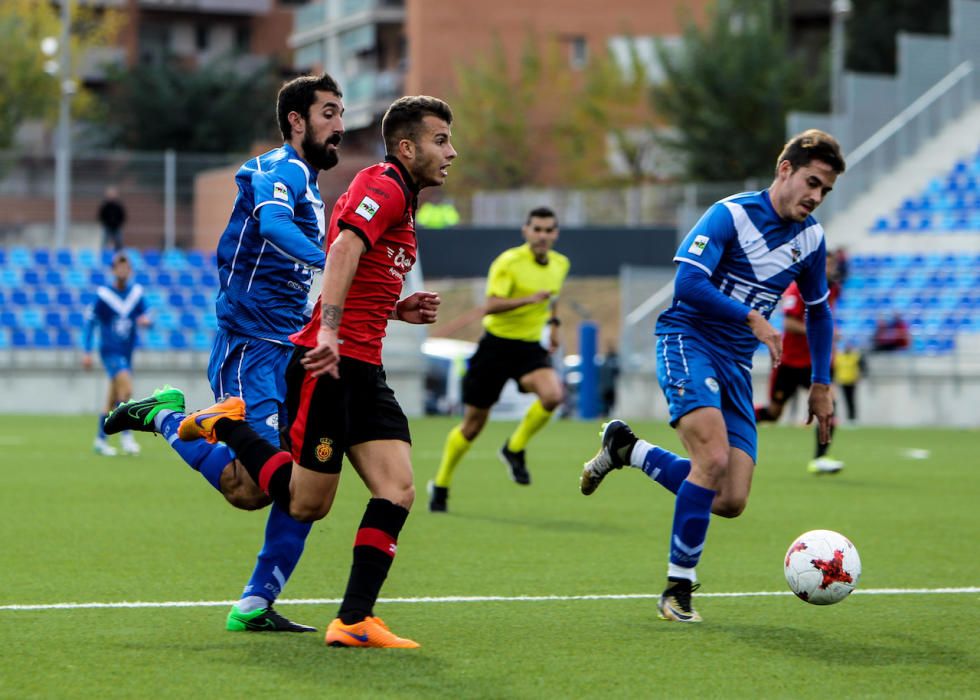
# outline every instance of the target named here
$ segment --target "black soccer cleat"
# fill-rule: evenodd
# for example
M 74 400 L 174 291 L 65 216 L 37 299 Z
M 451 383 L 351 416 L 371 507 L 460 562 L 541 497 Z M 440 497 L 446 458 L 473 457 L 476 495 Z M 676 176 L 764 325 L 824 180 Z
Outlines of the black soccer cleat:
M 241 613 L 235 603 L 229 613 L 226 622 L 226 629 L 230 631 L 277 632 L 315 632 L 316 628 L 293 622 L 281 615 L 270 606 L 247 613 Z
M 702 617 L 692 608 L 692 592 L 699 588 L 700 584 L 693 583 L 687 579 L 668 577 L 668 586 L 657 603 L 660 619 L 688 623 L 702 622 Z
M 503 445 L 498 453 L 505 466 L 507 466 L 510 476 L 515 483 L 522 485 L 529 485 L 531 482 L 531 478 L 525 463 L 525 451 L 514 452 L 508 449 L 509 439 Z
M 580 489 L 583 495 L 590 495 L 598 488 L 605 476 L 613 470 L 621 468 L 629 464 L 630 454 L 638 439 L 624 420 L 614 419 L 602 425 L 600 434 L 601 440 L 600 449 L 594 457 L 583 465 L 583 469 L 580 479 Z
M 427 487 L 429 498 L 428 508 L 430 512 L 448 512 L 448 487 L 444 487 L 436 486 L 433 481 L 429 481 Z
M 141 399 L 134 399 L 119 405 L 109 413 L 104 423 L 104 432 L 109 435 L 128 430 L 148 432 L 156 432 L 153 420 L 160 410 L 169 410 L 181 413 L 185 412 L 185 403 L 183 391 L 166 385 L 154 391 L 151 396 Z

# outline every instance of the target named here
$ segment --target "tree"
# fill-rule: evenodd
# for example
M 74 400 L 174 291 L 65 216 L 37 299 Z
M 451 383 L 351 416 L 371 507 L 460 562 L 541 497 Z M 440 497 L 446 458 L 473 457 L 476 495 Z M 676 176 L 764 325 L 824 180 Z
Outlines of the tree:
M 61 24 L 58 10 L 49 3 L 38 0 L 3 0 L 0 4 L 0 116 L 0 149 L 11 147 L 17 129 L 23 122 L 34 119 L 53 120 L 57 112 L 60 96 L 58 77 L 45 72 L 45 64 L 49 59 L 41 51 L 41 41 L 48 37 L 61 38 Z M 77 91 L 72 101 L 73 113 L 80 118 L 88 115 L 94 107 L 94 98 L 77 77 L 81 59 L 89 49 L 104 45 L 112 40 L 121 24 L 122 16 L 116 12 L 100 12 L 73 3 L 72 12 L 71 48 L 72 64 L 70 74 L 75 82 Z
M 630 169 L 638 172 L 644 146 L 634 136 L 633 129 L 650 123 L 653 117 L 647 98 L 646 74 L 641 63 L 634 55 L 632 69 L 625 74 L 610 53 L 594 57 L 582 73 L 570 72 L 558 42 L 547 42 L 530 32 L 515 65 L 511 65 L 501 42 L 496 39 L 491 50 L 457 70 L 455 93 L 450 96 L 458 126 L 454 130 L 454 139 L 462 156 L 454 165 L 450 188 L 454 191 L 519 188 L 529 186 L 589 186 L 610 180 L 607 155 L 610 143 L 628 160 Z
M 949 0 L 852 0 L 852 11 L 847 23 L 846 67 L 857 72 L 890 73 L 896 73 L 896 33 L 901 30 L 925 34 L 947 34 L 949 30 Z
M 771 175 L 776 155 L 785 140 L 785 124 L 788 110 L 816 110 L 827 92 L 827 75 L 807 75 L 800 61 L 790 58 L 785 37 L 775 19 L 771 3 L 765 0 L 733 0 L 729 2 L 719 2 L 702 29 L 690 21 L 684 29 L 680 51 L 670 53 L 661 42 L 656 49 L 667 79 L 652 89 L 651 94 L 655 107 L 673 127 L 674 135 L 662 137 L 664 144 L 681 152 L 686 159 L 688 176 L 692 179 L 706 181 L 731 181 Z
M 257 137 L 267 137 L 277 134 L 275 110 L 270 96 L 275 90 L 273 72 L 270 65 L 250 75 L 239 72 L 230 58 L 207 64 L 196 70 L 186 70 L 175 61 L 137 66 L 114 75 L 108 120 L 110 139 L 115 145 L 141 150 L 164 150 L 172 148 L 186 151 L 223 153 L 246 150 Z

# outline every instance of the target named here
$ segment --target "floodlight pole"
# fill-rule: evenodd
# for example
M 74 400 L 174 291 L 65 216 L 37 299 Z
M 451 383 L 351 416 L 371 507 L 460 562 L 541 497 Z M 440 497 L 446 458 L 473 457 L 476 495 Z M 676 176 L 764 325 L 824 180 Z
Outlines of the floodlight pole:
M 843 77 L 845 57 L 845 23 L 852 9 L 851 0 L 832 0 L 831 7 L 831 114 L 836 115 L 842 113 L 846 108 L 843 91 Z
M 71 123 L 70 107 L 74 87 L 71 76 L 70 33 L 71 11 L 71 0 L 61 0 L 61 32 L 59 66 L 59 89 L 60 97 L 55 156 L 55 235 L 56 247 L 64 247 L 67 241 L 70 226 L 71 177 L 70 173 L 71 155 Z

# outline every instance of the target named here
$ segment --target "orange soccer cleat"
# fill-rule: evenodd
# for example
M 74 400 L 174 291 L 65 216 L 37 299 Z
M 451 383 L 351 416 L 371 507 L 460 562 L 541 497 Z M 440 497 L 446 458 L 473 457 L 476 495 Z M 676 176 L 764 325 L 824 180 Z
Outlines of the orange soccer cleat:
M 181 422 L 178 428 L 178 435 L 181 440 L 189 441 L 202 438 L 212 444 L 218 441 L 214 433 L 214 426 L 217 421 L 223 418 L 241 421 L 245 420 L 245 402 L 238 396 L 225 396 L 218 402 L 210 407 L 188 414 Z
M 340 618 L 333 619 L 327 630 L 325 641 L 327 645 L 339 647 L 407 648 L 420 648 L 419 644 L 412 640 L 399 637 L 392 633 L 384 622 L 379 617 L 368 617 L 361 621 L 350 625 L 344 624 Z

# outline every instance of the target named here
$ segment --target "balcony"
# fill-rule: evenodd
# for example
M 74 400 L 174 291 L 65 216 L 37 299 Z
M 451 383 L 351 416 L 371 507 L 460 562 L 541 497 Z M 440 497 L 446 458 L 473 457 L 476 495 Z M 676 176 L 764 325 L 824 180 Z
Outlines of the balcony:
M 268 14 L 273 8 L 273 0 L 138 0 L 139 9 L 218 14 L 243 15 L 261 15 Z

